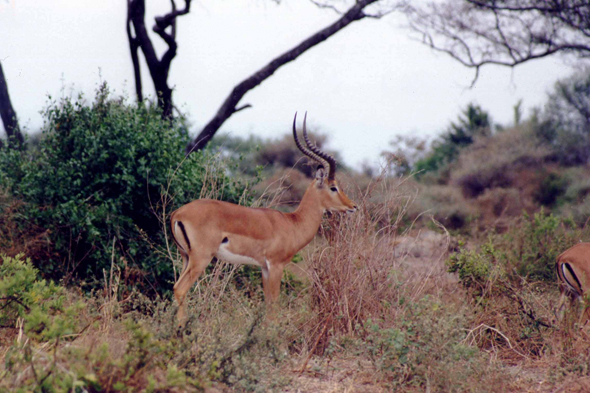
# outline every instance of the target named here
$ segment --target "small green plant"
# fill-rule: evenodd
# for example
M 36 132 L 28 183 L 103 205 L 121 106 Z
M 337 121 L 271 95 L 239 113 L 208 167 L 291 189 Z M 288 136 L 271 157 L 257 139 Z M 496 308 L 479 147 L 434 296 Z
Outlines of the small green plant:
M 465 248 L 465 243 L 459 242 L 460 251 L 456 253 L 451 254 L 447 261 L 448 271 L 452 273 L 458 273 L 460 281 L 464 287 L 472 289 L 476 297 L 481 297 L 493 290 L 499 285 L 502 286 L 502 281 L 506 278 L 506 273 L 504 263 L 506 256 L 497 249 L 491 237 L 477 250 L 472 250 Z
M 53 282 L 38 279 L 38 270 L 32 266 L 31 262 L 22 255 L 12 258 L 5 255 L 0 255 L 2 262 L 0 266 L 0 306 L 2 310 L 0 317 L 0 324 L 4 327 L 15 327 L 18 319 L 23 317 L 27 322 L 27 331 L 32 330 L 40 333 L 45 332 L 51 315 L 64 310 L 63 301 L 63 295 L 64 289 Z
M 3 312 L 0 319 L 3 328 L 13 328 L 21 331 L 27 336 L 28 340 L 17 340 L 7 353 L 5 359 L 7 372 L 17 371 L 22 365 L 29 367 L 33 377 L 28 379 L 32 385 L 43 391 L 53 385 L 55 381 L 63 379 L 58 376 L 57 362 L 58 358 L 57 351 L 61 341 L 66 340 L 77 331 L 79 323 L 79 313 L 86 305 L 80 301 L 66 306 L 64 302 L 65 298 L 65 289 L 55 284 L 38 278 L 38 271 L 21 254 L 13 258 L 2 255 L 2 265 L 0 265 L 0 302 Z M 37 343 L 43 343 L 43 347 L 51 349 L 45 354 L 39 354 Z

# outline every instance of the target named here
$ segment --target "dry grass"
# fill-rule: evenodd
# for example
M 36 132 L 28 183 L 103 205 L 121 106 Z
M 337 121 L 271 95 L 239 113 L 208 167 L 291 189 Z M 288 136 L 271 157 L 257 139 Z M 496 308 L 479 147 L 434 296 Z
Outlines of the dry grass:
M 361 208 L 353 215 L 327 217 L 317 238 L 299 254 L 302 261 L 291 267 L 298 279 L 286 274 L 281 307 L 275 322 L 265 321 L 259 270 L 214 262 L 187 297 L 191 317 L 180 337 L 176 334 L 174 314 L 177 306 L 169 299 L 148 299 L 136 292 L 122 292 L 121 285 L 125 273 L 115 267 L 104 273 L 104 290 L 95 293 L 80 316 L 80 333 L 55 345 L 28 340 L 35 354 L 30 362 L 24 355 L 10 368 L 0 368 L 0 388 L 35 387 L 32 366 L 48 371 L 56 363 L 55 374 L 70 377 L 87 387 L 100 386 L 103 391 L 114 391 L 124 381 L 126 389 L 173 391 L 200 390 L 210 386 L 220 391 L 451 391 L 518 391 L 583 390 L 588 386 L 590 342 L 587 332 L 567 322 L 555 323 L 553 306 L 557 294 L 554 288 L 524 282 L 517 286 L 506 286 L 487 297 L 485 305 L 459 286 L 456 277 L 447 273 L 444 263 L 454 242 L 438 220 L 430 220 L 431 230 L 413 225 L 420 214 L 412 214 L 418 190 L 409 180 L 383 176 L 359 190 L 347 190 Z M 1 354 L 22 353 L 27 334 L 21 329 L 3 330 Z M 270 206 L 282 203 L 281 193 L 289 189 L 288 181 L 277 179 L 276 191 L 267 191 L 264 198 Z M 171 195 L 154 206 L 167 229 L 166 214 Z M 177 267 L 181 264 L 173 247 L 161 250 Z M 448 198 L 450 207 L 463 196 L 452 194 Z M 81 297 L 76 291 L 69 291 L 69 302 Z M 480 202 L 487 205 L 484 198 L 497 199 L 484 192 Z M 489 207 L 493 215 L 504 208 Z
M 5 190 L 0 189 L 0 210 L 2 213 L 0 216 L 0 250 L 5 254 L 9 256 L 15 256 L 18 254 L 23 253 L 28 256 L 43 259 L 47 259 L 53 255 L 53 251 L 49 237 L 49 229 L 41 228 L 29 222 L 23 222 L 21 213 L 25 206 L 22 201 L 12 199 Z
M 364 321 L 372 315 L 383 315 L 386 309 L 391 310 L 391 305 L 399 302 L 401 279 L 399 275 L 401 260 L 393 251 L 398 244 L 397 233 L 401 220 L 405 214 L 405 206 L 401 203 L 401 198 L 394 190 L 397 182 L 393 180 L 379 179 L 355 199 L 360 209 L 353 215 L 329 218 L 323 229 L 328 244 L 319 242 L 307 254 L 309 274 L 311 279 L 310 299 L 315 313 L 315 318 L 309 321 L 309 342 L 314 343 L 311 352 L 321 354 L 325 351 L 331 334 L 356 334 L 364 326 Z M 378 189 L 381 201 L 377 204 L 369 202 Z

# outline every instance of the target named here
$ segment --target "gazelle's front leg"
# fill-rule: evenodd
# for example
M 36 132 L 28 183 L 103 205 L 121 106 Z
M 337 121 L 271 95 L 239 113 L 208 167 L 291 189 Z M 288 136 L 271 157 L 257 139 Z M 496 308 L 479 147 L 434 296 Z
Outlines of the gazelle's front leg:
M 267 317 L 271 319 L 274 317 L 274 312 L 276 308 L 276 304 L 280 294 L 281 280 L 283 275 L 284 265 L 282 264 L 272 264 L 268 262 L 262 268 L 263 287 L 267 309 Z

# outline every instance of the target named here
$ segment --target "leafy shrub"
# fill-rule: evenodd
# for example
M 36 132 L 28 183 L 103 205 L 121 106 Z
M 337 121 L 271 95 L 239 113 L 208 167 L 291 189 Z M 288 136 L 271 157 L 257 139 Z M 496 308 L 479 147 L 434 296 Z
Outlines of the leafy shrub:
M 515 282 L 523 278 L 551 282 L 556 279 L 554 271 L 555 262 L 558 255 L 578 241 L 583 236 L 583 232 L 579 231 L 571 220 L 557 217 L 551 214 L 547 215 L 542 211 L 531 216 L 526 213 L 505 233 L 501 235 L 490 235 L 485 243 L 474 250 L 463 246 L 459 251 L 451 255 L 448 260 L 449 271 L 458 273 L 461 283 L 466 287 L 488 288 L 490 280 L 494 280 L 499 277 Z
M 38 271 L 32 265 L 29 260 L 25 260 L 21 254 L 13 258 L 1 254 L 2 262 L 0 266 L 0 298 L 2 313 L 0 317 L 0 325 L 4 327 L 15 327 L 18 318 L 23 318 L 26 322 L 26 331 L 33 331 L 39 334 L 53 336 L 56 334 L 46 331 L 52 325 L 48 321 L 54 317 L 56 312 L 63 311 L 63 288 L 58 286 L 55 283 L 37 279 Z
M 28 381 L 42 391 L 46 390 L 55 378 L 56 364 L 56 357 L 55 352 L 60 342 L 75 333 L 78 327 L 80 311 L 85 307 L 84 303 L 76 302 L 66 306 L 64 302 L 65 298 L 65 289 L 53 283 L 38 279 L 37 275 L 38 271 L 32 266 L 29 260 L 25 260 L 22 255 L 12 258 L 2 255 L 2 265 L 0 265 L 0 306 L 4 312 L 0 315 L 0 323 L 3 328 L 17 329 L 27 336 L 27 340 L 16 339 L 14 345 L 7 350 L 5 358 L 6 372 L 16 377 L 21 367 L 30 368 L 33 374 L 33 378 L 21 380 L 20 385 L 28 385 Z M 35 346 L 36 342 L 43 342 L 45 347 L 55 348 L 50 361 L 43 361 L 35 367 L 35 358 L 39 359 Z M 9 380 L 5 373 L 0 380 L 0 387 Z
M 384 327 L 377 321 L 368 320 L 366 325 L 367 333 L 362 345 L 376 367 L 384 376 L 393 390 L 405 390 L 416 388 L 437 391 L 457 391 L 474 390 L 479 391 L 483 388 L 490 388 L 490 382 L 497 389 L 508 381 L 492 381 L 481 376 L 489 367 L 478 349 L 469 345 L 466 339 L 468 332 L 467 326 L 468 320 L 465 315 L 465 310 L 444 302 L 427 295 L 418 301 L 400 306 L 403 310 L 392 327 Z
M 452 273 L 458 273 L 459 279 L 462 285 L 467 288 L 474 290 L 474 294 L 479 298 L 487 296 L 492 292 L 503 287 L 502 283 L 506 276 L 505 266 L 503 264 L 505 257 L 494 245 L 492 240 L 488 239 L 478 250 L 470 250 L 464 247 L 463 243 L 458 244 L 461 248 L 459 252 L 452 254 L 447 261 L 448 271 Z
M 531 216 L 524 214 L 521 222 L 505 234 L 503 247 L 507 250 L 509 259 L 515 268 L 518 275 L 531 279 L 552 282 L 556 279 L 554 269 L 557 256 L 580 240 L 582 232 L 574 230 L 576 226 L 571 220 L 557 217 L 551 214 L 547 215 L 542 211 Z
M 556 173 L 548 173 L 543 179 L 540 184 L 534 195 L 534 199 L 541 205 L 550 207 L 555 205 L 559 198 L 566 192 L 568 185 L 567 180 L 563 177 Z
M 460 250 L 450 256 L 447 262 L 450 272 L 458 273 L 460 283 L 468 290 L 477 306 L 473 318 L 474 329 L 472 340 L 483 349 L 497 351 L 500 347 L 504 356 L 511 357 L 515 354 L 538 357 L 546 351 L 554 333 L 553 326 L 555 315 L 550 305 L 557 304 L 557 286 L 555 282 L 555 261 L 557 256 L 574 243 L 583 234 L 574 228 L 571 222 L 540 212 L 531 217 L 525 213 L 508 231 L 501 235 L 491 234 L 482 245 L 471 249 L 462 244 Z
M 491 122 L 488 113 L 476 104 L 469 104 L 459 117 L 457 123 L 451 123 L 446 132 L 441 135 L 440 138 L 433 143 L 431 153 L 416 162 L 414 168 L 419 178 L 426 173 L 438 171 L 456 159 L 462 149 L 474 143 L 477 137 L 484 136 L 488 136 L 491 132 Z
M 33 260 L 44 275 L 56 278 L 77 276 L 92 282 L 100 279 L 103 269 L 108 269 L 113 259 L 125 273 L 127 282 L 140 281 L 151 284 L 146 289 L 164 290 L 173 279 L 172 265 L 153 250 L 166 246 L 162 229 L 167 223 L 166 215 L 182 204 L 212 192 L 221 199 L 238 202 L 244 194 L 244 187 L 228 178 L 222 166 L 210 154 L 193 154 L 186 158 L 183 152 L 189 138 L 181 120 L 171 123 L 161 119 L 157 109 L 143 105 L 127 104 L 123 98 L 111 99 L 107 86 L 103 85 L 98 89 L 94 102 L 89 106 L 81 96 L 76 100 L 66 98 L 58 102 L 53 101 L 44 113 L 45 121 L 43 136 L 37 152 L 21 152 L 5 149 L 0 151 L 0 185 L 8 189 L 17 198 L 26 203 L 26 211 L 22 213 L 24 223 L 50 229 L 51 239 L 58 256 L 48 260 Z

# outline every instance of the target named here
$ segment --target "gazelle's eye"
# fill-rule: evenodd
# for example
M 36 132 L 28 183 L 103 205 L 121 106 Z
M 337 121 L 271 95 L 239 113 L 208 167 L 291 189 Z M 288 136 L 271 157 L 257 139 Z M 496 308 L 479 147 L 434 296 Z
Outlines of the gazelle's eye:
M 331 189 L 330 187 L 331 191 L 336 192 L 338 192 L 338 189 L 335 187 L 331 187 Z

